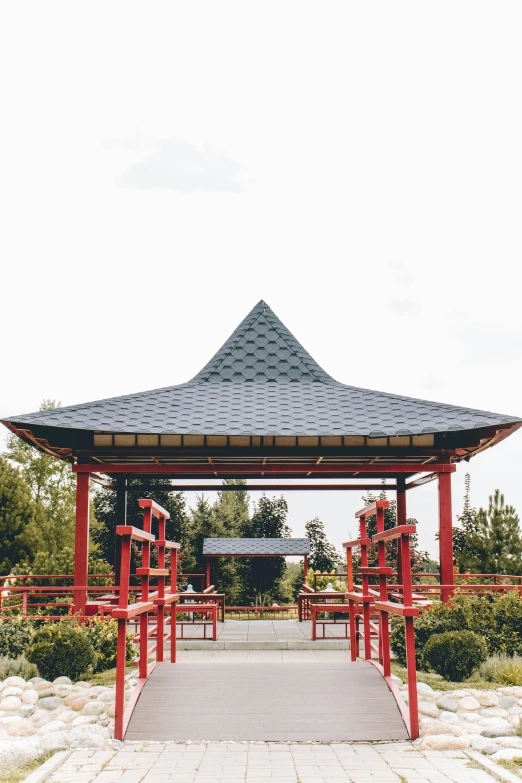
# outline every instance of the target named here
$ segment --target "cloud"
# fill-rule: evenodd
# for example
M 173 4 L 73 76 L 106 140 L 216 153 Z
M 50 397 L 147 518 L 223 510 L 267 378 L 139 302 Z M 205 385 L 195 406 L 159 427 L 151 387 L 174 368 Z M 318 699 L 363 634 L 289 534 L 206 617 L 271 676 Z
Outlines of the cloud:
M 420 309 L 418 302 L 412 298 L 395 298 L 390 301 L 388 306 L 391 311 L 399 315 L 404 315 L 411 316 L 417 314 Z
M 155 136 L 142 133 L 136 133 L 117 139 L 107 139 L 104 146 L 108 149 L 126 150 L 137 153 L 141 156 L 114 177 L 115 183 L 121 187 L 137 190 L 169 190 L 188 194 L 200 192 L 243 192 L 247 169 L 244 165 L 234 160 L 224 151 L 212 145 L 199 146 L 167 136 Z

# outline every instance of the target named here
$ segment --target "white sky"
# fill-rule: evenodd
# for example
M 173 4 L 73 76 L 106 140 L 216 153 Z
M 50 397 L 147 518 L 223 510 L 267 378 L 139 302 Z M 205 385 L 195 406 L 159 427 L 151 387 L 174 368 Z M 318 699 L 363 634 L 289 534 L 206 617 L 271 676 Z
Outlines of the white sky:
M 0 416 L 36 410 L 44 397 L 60 399 L 65 405 L 179 383 L 193 376 L 262 297 L 326 370 L 345 383 L 522 416 L 521 216 L 522 148 L 522 5 L 518 2 L 292 2 L 91 2 L 87 4 L 48 1 L 3 4 L 0 10 L 0 168 L 2 355 Z M 482 505 L 496 486 L 522 512 L 521 432 L 470 462 L 473 504 Z M 298 535 L 309 517 L 321 515 L 335 544 L 346 538 L 361 497 L 353 493 L 289 495 L 291 525 Z M 420 520 L 420 544 L 435 552 L 436 485 L 409 493 L 409 512 Z M 464 466 L 454 480 L 455 511 L 460 511 Z

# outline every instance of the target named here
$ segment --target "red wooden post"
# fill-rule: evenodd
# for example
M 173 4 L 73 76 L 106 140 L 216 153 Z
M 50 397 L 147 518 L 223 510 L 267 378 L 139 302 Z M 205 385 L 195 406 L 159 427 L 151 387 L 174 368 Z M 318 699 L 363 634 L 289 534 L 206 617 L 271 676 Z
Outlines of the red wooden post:
M 307 583 L 308 567 L 308 556 L 304 554 L 303 565 L 303 581 L 305 585 Z
M 77 472 L 76 501 L 75 551 L 74 574 L 74 612 L 84 614 L 87 600 L 88 568 L 89 534 L 89 486 L 90 476 L 88 472 Z M 80 590 L 76 588 L 84 588 Z
M 140 614 L 140 646 L 139 669 L 139 675 L 140 679 L 146 679 L 148 670 L 148 629 L 149 611 Z M 152 510 L 150 506 L 143 509 L 143 531 L 150 533 L 152 528 Z M 142 545 L 142 567 L 146 569 L 150 569 L 150 541 L 144 541 Z M 141 587 L 141 601 L 146 603 L 149 599 L 149 574 L 142 574 Z
M 405 487 L 406 483 L 404 478 L 400 477 L 397 480 L 396 502 L 397 500 L 397 525 L 399 526 L 407 524 L 406 491 Z M 398 580 L 398 584 L 402 585 L 403 581 L 402 574 L 402 557 L 400 539 L 397 539 L 396 545 L 397 547 L 397 560 Z
M 371 660 L 371 648 L 370 605 L 368 601 L 363 601 L 363 620 L 364 642 L 365 660 Z M 368 566 L 368 548 L 366 544 L 361 544 L 360 550 L 361 564 L 363 568 Z M 362 592 L 363 596 L 369 596 L 369 579 L 368 575 L 362 574 L 361 583 L 362 581 Z M 360 519 L 360 538 L 366 541 L 366 520 L 363 515 Z
M 171 549 L 171 592 L 173 593 L 177 592 L 177 549 Z
M 163 603 L 156 606 L 157 614 L 157 635 L 156 658 L 156 662 L 163 662 L 164 658 L 165 611 L 165 607 Z M 158 520 L 158 540 L 161 542 L 158 547 L 158 569 L 165 569 L 165 546 L 164 544 L 166 536 L 166 517 L 160 516 Z M 165 598 L 165 575 L 158 575 L 158 598 L 162 599 Z
M 115 711 L 115 724 L 114 735 L 116 739 L 123 740 L 124 726 L 125 698 L 125 673 L 126 651 L 126 643 L 127 619 L 118 619 L 117 651 L 116 686 Z
M 206 567 L 206 585 L 204 585 L 208 588 L 211 584 L 211 570 L 210 559 L 207 558 Z
M 438 477 L 439 519 L 439 531 L 440 577 L 442 585 L 451 585 L 454 581 L 453 556 L 452 521 L 451 484 L 451 473 L 441 473 Z M 451 590 L 446 589 L 441 591 L 442 601 L 447 602 L 450 598 L 452 594 Z
M 353 574 L 353 561 L 352 548 L 347 546 L 346 550 L 347 572 L 347 591 L 353 591 L 354 587 Z

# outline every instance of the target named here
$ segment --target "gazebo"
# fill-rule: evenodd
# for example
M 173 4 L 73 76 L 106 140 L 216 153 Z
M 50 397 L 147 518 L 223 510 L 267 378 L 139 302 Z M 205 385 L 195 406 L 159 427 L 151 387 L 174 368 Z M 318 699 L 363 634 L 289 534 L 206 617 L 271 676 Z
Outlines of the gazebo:
M 308 556 L 310 552 L 310 540 L 306 538 L 290 538 L 286 537 L 278 538 L 235 538 L 231 537 L 221 538 L 205 538 L 203 544 L 203 554 L 206 559 L 206 584 L 210 586 L 210 559 L 216 557 L 272 557 L 299 556 L 303 557 L 303 578 L 306 583 L 308 567 Z
M 458 463 L 503 440 L 522 425 L 520 418 L 354 387 L 338 382 L 322 369 L 262 300 L 252 310 L 215 355 L 194 378 L 185 384 L 3 419 L 3 423 L 19 437 L 44 452 L 70 462 L 77 477 L 75 559 L 76 611 L 85 609 L 88 562 L 90 481 L 110 482 L 117 493 L 118 524 L 125 525 L 127 478 L 141 475 L 176 479 L 169 489 L 198 489 L 198 485 L 182 483 L 187 479 L 258 478 L 269 488 L 376 489 L 380 485 L 360 484 L 361 480 L 389 479 L 386 489 L 396 491 L 398 524 L 406 523 L 406 492 L 433 479 L 438 480 L 440 568 L 442 585 L 453 582 L 451 476 Z M 307 479 L 305 484 L 276 485 L 274 479 Z M 325 479 L 344 479 L 343 483 L 324 483 Z

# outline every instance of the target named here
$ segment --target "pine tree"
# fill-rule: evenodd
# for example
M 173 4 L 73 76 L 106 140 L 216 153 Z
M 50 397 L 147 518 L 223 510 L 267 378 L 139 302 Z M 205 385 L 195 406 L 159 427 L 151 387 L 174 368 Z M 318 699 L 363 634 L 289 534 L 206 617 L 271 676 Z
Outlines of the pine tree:
M 467 535 L 469 569 L 476 573 L 508 574 L 520 575 L 522 571 L 522 536 L 519 518 L 513 506 L 505 505 L 504 495 L 497 489 L 489 499 L 488 509 L 478 508 L 474 529 Z
M 284 577 L 285 569 L 285 557 L 259 557 L 257 558 L 246 558 L 243 562 L 244 596 L 245 600 L 253 600 L 264 605 L 269 601 L 278 598 L 278 591 L 280 580 Z M 290 536 L 290 529 L 287 524 L 288 505 L 284 497 L 270 499 L 264 496 L 257 503 L 251 518 L 244 527 L 244 537 L 261 538 L 283 538 Z
M 313 570 L 321 572 L 331 572 L 335 570 L 341 560 L 340 556 L 334 546 L 328 542 L 324 529 L 324 524 L 317 516 L 315 518 L 307 522 L 305 526 L 306 536 L 310 539 L 311 547 L 311 551 L 308 560 L 309 565 Z
M 35 553 L 35 542 L 34 538 L 37 527 L 38 511 L 37 506 L 32 498 L 30 488 L 19 470 L 10 464 L 4 457 L 0 456 L 0 574 L 8 575 L 19 561 L 26 559 L 32 560 Z
M 474 551 L 470 538 L 478 533 L 477 516 L 477 510 L 471 505 L 470 492 L 470 487 L 471 481 L 469 472 L 465 474 L 465 490 L 463 508 L 462 513 L 457 516 L 458 526 L 454 526 L 453 531 L 453 542 L 454 556 L 459 568 L 460 573 L 469 572 L 479 553 Z

